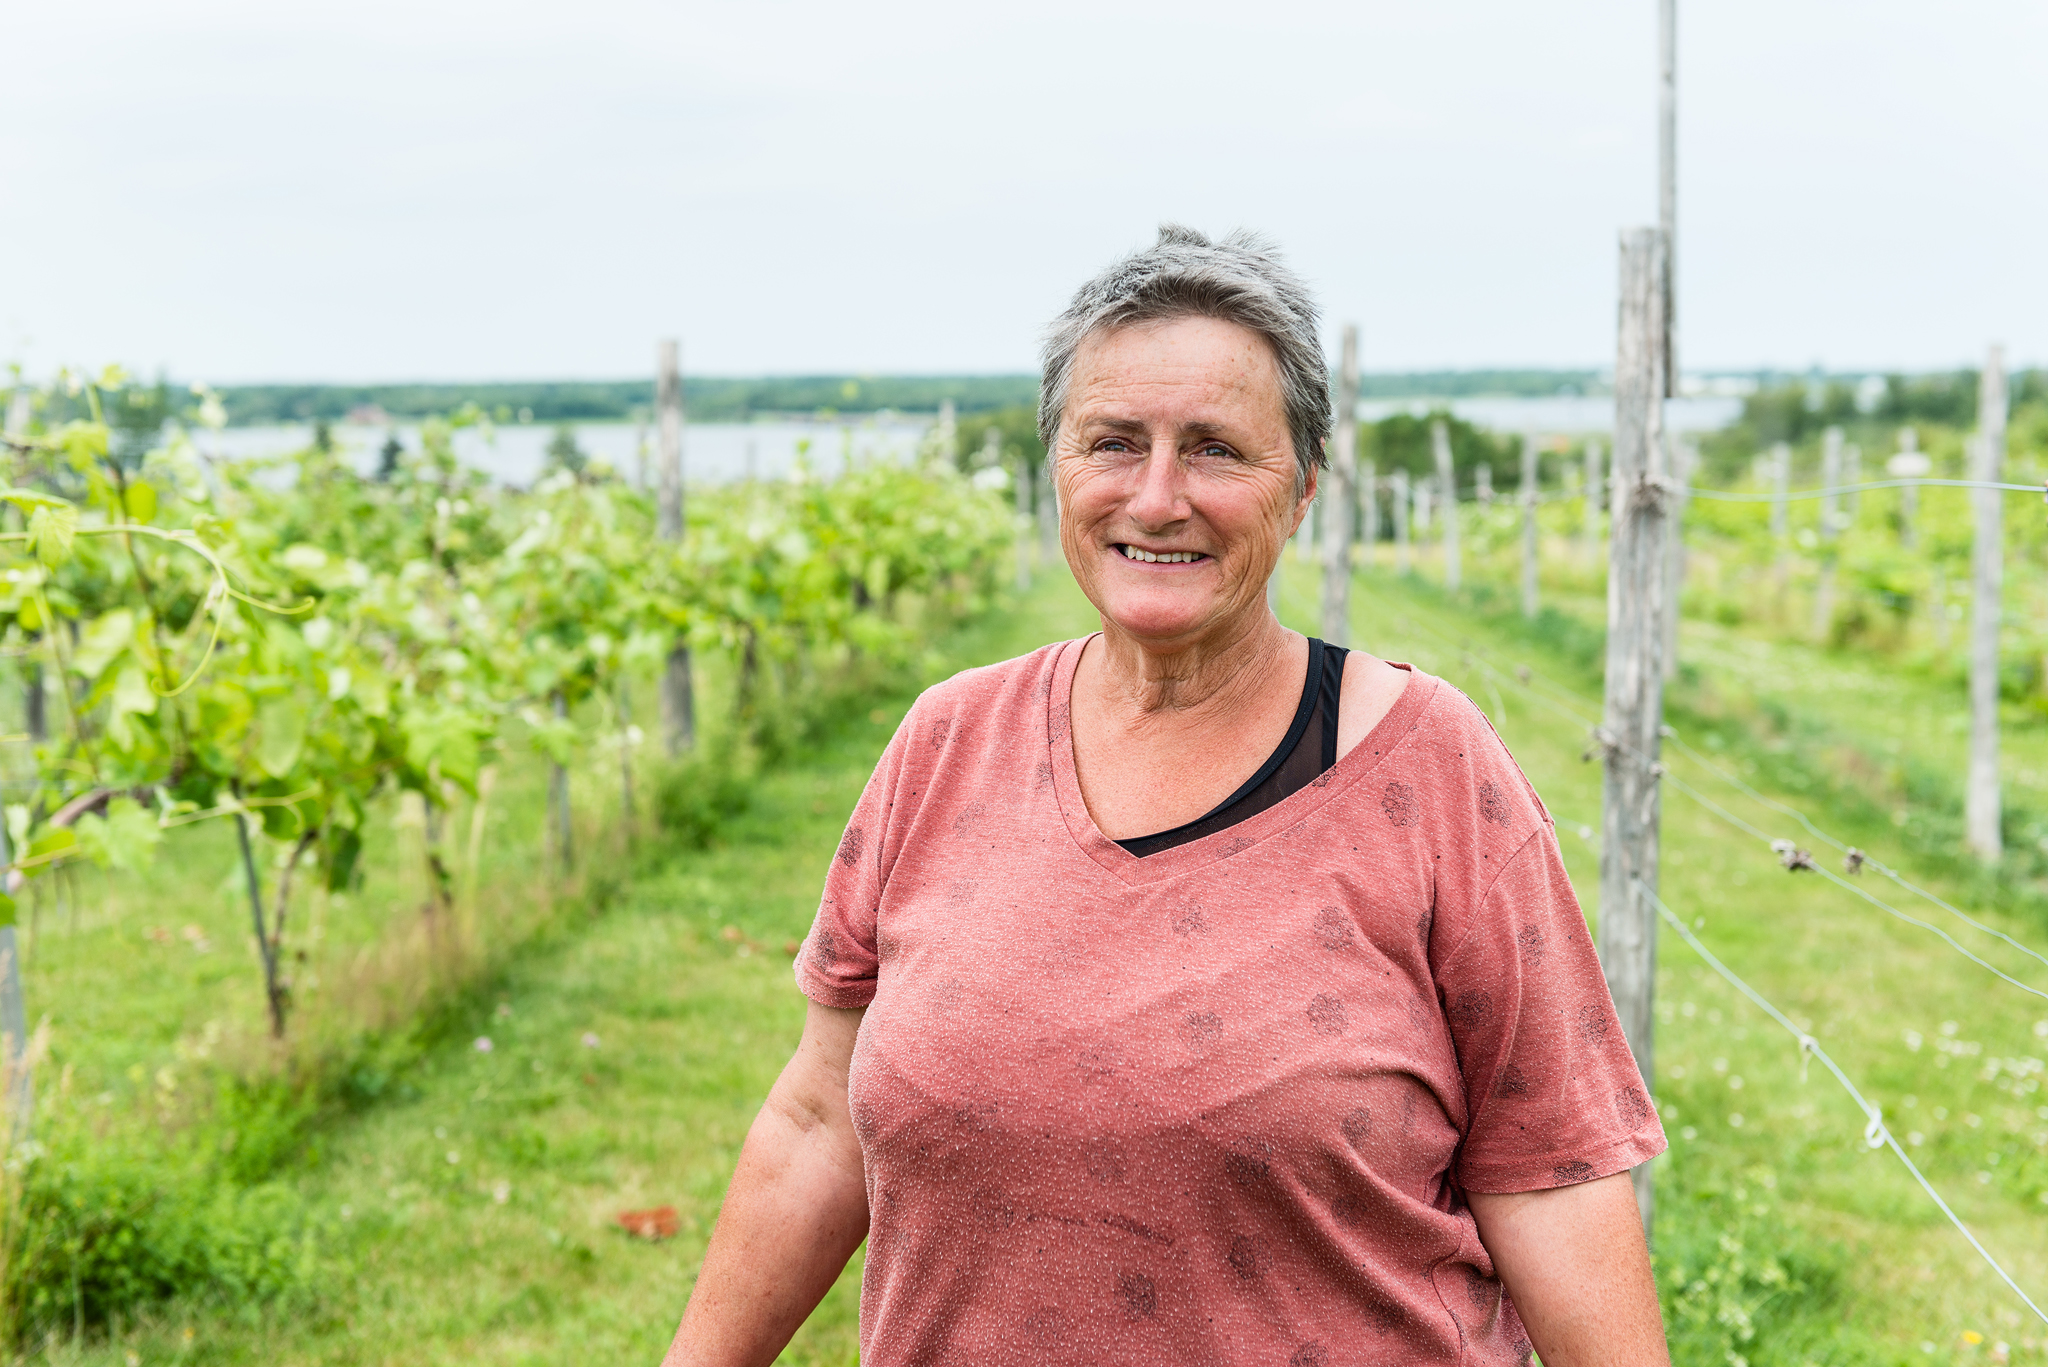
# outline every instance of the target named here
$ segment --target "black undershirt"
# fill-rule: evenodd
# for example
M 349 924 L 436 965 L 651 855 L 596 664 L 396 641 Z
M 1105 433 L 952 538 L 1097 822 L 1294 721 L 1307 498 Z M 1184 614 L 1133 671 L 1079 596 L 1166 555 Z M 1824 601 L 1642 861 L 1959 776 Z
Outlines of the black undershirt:
M 1339 702 L 1347 650 L 1310 637 L 1308 663 L 1302 695 L 1294 719 L 1278 747 L 1253 776 L 1219 806 L 1195 820 L 1163 832 L 1114 842 L 1140 858 L 1196 840 L 1237 824 L 1273 806 L 1309 784 L 1336 764 Z

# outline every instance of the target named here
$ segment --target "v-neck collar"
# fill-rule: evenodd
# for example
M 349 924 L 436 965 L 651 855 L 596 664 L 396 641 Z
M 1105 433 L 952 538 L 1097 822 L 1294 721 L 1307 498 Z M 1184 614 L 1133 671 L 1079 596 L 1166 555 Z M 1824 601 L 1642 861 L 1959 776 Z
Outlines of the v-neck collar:
M 1078 664 L 1087 645 L 1100 633 L 1063 643 L 1055 659 L 1047 700 L 1047 736 L 1055 794 L 1069 835 L 1089 858 L 1127 885 L 1139 886 L 1177 877 L 1244 852 L 1292 826 L 1370 773 L 1409 733 L 1441 682 L 1411 665 L 1388 662 L 1412 675 L 1398 700 L 1368 734 L 1319 779 L 1246 820 L 1200 838 L 1141 857 L 1128 852 L 1100 831 L 1088 810 L 1080 788 L 1071 727 L 1071 697 Z

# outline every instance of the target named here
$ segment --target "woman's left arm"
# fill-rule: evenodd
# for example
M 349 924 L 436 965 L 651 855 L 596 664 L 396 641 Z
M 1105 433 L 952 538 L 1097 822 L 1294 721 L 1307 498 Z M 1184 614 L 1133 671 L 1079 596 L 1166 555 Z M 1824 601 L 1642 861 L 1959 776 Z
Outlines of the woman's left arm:
M 1596 1180 L 1542 1190 L 1505 1194 L 1469 1193 L 1467 1198 L 1480 1235 L 1545 1367 L 1668 1367 L 1670 1359 L 1648 1253 L 1629 1174 L 1624 1172 Z

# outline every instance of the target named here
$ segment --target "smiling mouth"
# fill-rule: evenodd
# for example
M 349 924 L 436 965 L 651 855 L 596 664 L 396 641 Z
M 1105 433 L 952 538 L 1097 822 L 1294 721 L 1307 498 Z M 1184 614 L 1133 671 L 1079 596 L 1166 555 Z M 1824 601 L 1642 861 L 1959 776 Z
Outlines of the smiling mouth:
M 1146 563 L 1194 563 L 1211 558 L 1202 553 L 1189 551 L 1158 553 L 1150 552 L 1128 544 L 1116 543 L 1113 548 L 1126 559 Z

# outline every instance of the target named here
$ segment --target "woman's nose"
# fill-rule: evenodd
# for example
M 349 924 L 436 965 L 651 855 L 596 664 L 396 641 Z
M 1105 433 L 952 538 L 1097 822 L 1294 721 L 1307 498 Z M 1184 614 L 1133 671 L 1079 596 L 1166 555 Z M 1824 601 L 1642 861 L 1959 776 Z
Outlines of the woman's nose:
M 1141 525 L 1155 530 L 1185 518 L 1181 486 L 1183 472 L 1176 448 L 1168 442 L 1152 447 L 1138 473 L 1139 484 L 1127 506 L 1127 513 Z

